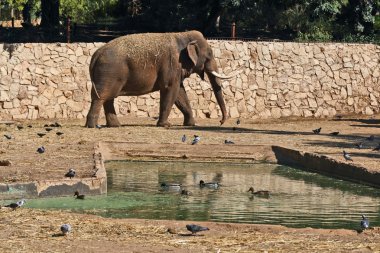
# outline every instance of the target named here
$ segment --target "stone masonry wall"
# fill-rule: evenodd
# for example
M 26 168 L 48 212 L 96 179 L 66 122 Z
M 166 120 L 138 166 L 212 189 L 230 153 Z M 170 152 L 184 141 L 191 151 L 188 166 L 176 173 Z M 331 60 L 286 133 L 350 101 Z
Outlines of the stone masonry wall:
M 330 117 L 336 114 L 354 113 L 371 115 L 379 112 L 380 94 L 380 46 L 368 44 L 322 44 L 274 42 L 212 41 L 208 41 L 213 49 L 220 71 L 227 74 L 242 70 L 237 77 L 222 82 L 223 91 L 230 116 L 246 118 L 277 118 L 290 116 L 313 117 Z M 104 43 L 85 43 L 69 44 L 57 43 L 55 44 L 0 44 L 0 120 L 50 118 L 85 118 L 89 109 L 91 84 L 89 77 L 88 67 L 92 54 Z M 207 81 L 202 81 L 195 74 L 184 82 L 195 116 L 202 118 L 216 118 L 222 116 L 210 85 Z M 116 101 L 116 110 L 119 115 L 131 115 L 145 117 L 158 116 L 159 92 L 146 95 L 137 97 L 119 97 Z M 174 106 L 170 117 L 183 117 L 178 109 Z

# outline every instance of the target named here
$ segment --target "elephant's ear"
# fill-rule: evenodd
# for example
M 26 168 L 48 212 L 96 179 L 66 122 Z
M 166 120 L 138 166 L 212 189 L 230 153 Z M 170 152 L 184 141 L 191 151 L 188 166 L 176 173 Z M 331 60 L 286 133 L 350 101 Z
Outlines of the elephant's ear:
M 191 41 L 187 46 L 187 50 L 189 58 L 190 58 L 194 65 L 195 67 L 197 64 L 198 59 L 197 46 L 197 41 L 195 40 L 196 41 Z

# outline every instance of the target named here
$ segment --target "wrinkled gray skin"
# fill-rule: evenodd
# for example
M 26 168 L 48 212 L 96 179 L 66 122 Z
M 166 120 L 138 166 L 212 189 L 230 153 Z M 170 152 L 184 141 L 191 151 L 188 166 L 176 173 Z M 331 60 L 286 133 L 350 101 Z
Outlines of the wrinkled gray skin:
M 120 126 L 114 107 L 114 99 L 119 96 L 134 96 L 141 95 L 160 90 L 160 105 L 157 126 L 169 126 L 168 117 L 174 103 L 184 115 L 184 125 L 192 127 L 195 123 L 189 101 L 182 81 L 191 74 L 196 73 L 203 79 L 205 72 L 208 76 L 214 93 L 222 112 L 221 125 L 227 120 L 226 106 L 223 97 L 219 78 L 214 76 L 211 71 L 219 72 L 211 49 L 206 40 L 200 32 L 194 31 L 189 32 L 177 33 L 137 34 L 120 37 L 109 42 L 97 50 L 92 57 L 90 67 L 90 74 L 93 85 L 91 96 L 92 100 L 91 107 L 87 116 L 86 127 L 92 128 L 97 125 L 100 111 L 103 105 L 108 128 Z

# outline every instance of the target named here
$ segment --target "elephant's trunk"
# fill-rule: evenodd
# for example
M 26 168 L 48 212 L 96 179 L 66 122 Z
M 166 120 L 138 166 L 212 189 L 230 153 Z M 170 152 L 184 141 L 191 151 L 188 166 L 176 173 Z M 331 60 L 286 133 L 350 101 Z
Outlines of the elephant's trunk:
M 219 79 L 216 77 L 210 72 L 206 72 L 211 83 L 215 97 L 216 97 L 218 104 L 222 112 L 222 118 L 220 122 L 221 124 L 222 125 L 228 118 L 225 102 L 223 97 L 223 93 L 221 87 Z

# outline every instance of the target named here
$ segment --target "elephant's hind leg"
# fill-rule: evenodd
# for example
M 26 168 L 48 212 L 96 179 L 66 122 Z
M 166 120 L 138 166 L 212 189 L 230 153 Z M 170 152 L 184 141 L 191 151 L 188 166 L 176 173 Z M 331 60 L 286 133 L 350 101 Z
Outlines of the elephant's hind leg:
M 92 128 L 96 127 L 97 123 L 98 125 L 99 114 L 102 106 L 104 102 L 104 100 L 98 99 L 93 99 L 91 103 L 91 106 L 89 111 L 87 115 L 87 118 L 85 127 Z
M 105 101 L 104 106 L 103 104 L 106 120 L 107 126 L 110 127 L 120 127 L 121 125 L 116 115 L 116 112 L 114 106 L 114 99 L 109 100 Z
M 185 89 L 183 85 L 181 85 L 180 88 L 178 96 L 175 102 L 175 104 L 179 110 L 183 113 L 184 117 L 184 121 L 183 125 L 186 126 L 193 126 L 195 125 L 195 121 L 193 115 L 189 100 L 186 93 Z

